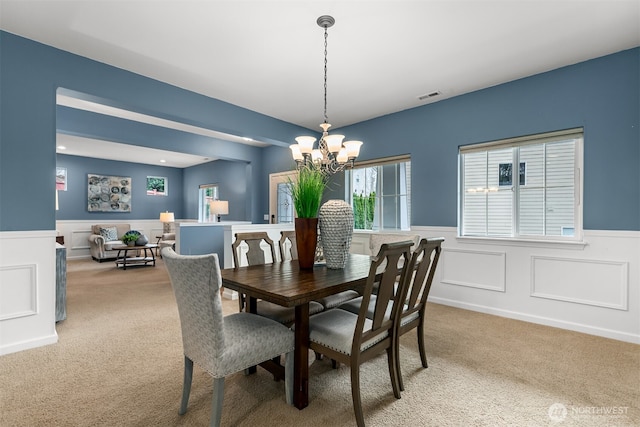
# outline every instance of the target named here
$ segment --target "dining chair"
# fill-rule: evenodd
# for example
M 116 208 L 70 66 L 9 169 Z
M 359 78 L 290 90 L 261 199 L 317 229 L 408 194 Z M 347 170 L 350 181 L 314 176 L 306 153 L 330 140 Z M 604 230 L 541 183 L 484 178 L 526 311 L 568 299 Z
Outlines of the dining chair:
M 411 242 L 411 248 L 416 248 L 420 240 L 420 236 L 418 235 L 394 233 L 374 233 L 370 235 L 370 241 L 369 246 L 372 253 L 378 253 L 381 247 L 384 243 Z M 359 312 L 362 301 L 362 297 L 357 297 L 352 299 L 342 302 L 337 305 L 341 309 L 349 311 L 356 314 Z M 373 307 L 375 304 L 375 294 L 377 294 L 377 284 L 374 284 L 373 295 L 370 300 L 369 317 L 372 316 Z M 381 269 L 387 268 L 384 263 L 378 268 Z M 401 271 L 402 265 L 398 265 L 398 274 Z M 398 286 L 398 281 L 396 281 L 396 286 Z
M 400 390 L 405 390 L 402 378 L 399 356 L 399 337 L 417 327 L 418 345 L 423 368 L 428 368 L 425 344 L 425 316 L 427 300 L 441 252 L 441 246 L 444 238 L 422 239 L 412 255 L 408 270 L 406 283 L 400 296 L 400 300 L 405 302 L 399 314 L 395 332 L 398 337 L 395 341 L 396 345 L 395 349 L 397 353 L 395 359 L 398 364 L 397 369 Z
M 400 305 L 395 303 L 398 290 L 402 288 L 395 285 L 397 273 L 396 268 L 387 268 L 380 272 L 379 267 L 383 264 L 394 266 L 402 261 L 401 283 L 405 282 L 410 256 L 410 242 L 383 244 L 378 254 L 372 260 L 363 293 L 363 302 L 361 310 L 356 314 L 336 308 L 330 309 L 309 317 L 309 348 L 332 359 L 350 366 L 352 397 L 357 425 L 361 427 L 365 426 L 361 399 L 359 373 L 361 364 L 386 351 L 389 371 L 394 396 L 400 399 L 400 392 L 397 371 L 394 328 L 396 317 L 400 311 Z M 372 319 L 367 318 L 367 310 L 375 281 L 379 283 L 378 293 Z M 391 304 L 391 312 L 390 316 L 385 313 Z
M 240 259 L 241 243 L 245 243 L 249 248 L 246 254 L 247 265 L 251 266 L 256 265 L 261 265 L 267 263 L 268 259 L 265 254 L 265 250 L 263 246 L 267 247 L 271 257 L 271 262 L 276 262 L 274 243 L 266 232 L 252 232 L 248 233 L 235 233 L 235 240 L 232 244 L 232 249 L 235 267 L 241 266 Z M 267 301 L 259 300 L 256 307 L 256 313 L 260 315 L 279 322 L 285 325 L 290 326 L 295 322 L 295 307 L 284 307 Z M 310 302 L 309 307 L 309 315 L 317 313 L 323 310 L 323 306 L 315 302 Z M 248 311 L 247 303 L 245 295 L 239 295 L 239 311 Z
M 281 237 L 279 241 L 280 259 L 281 261 L 290 260 L 298 260 L 297 246 L 295 234 L 295 230 L 284 230 L 279 233 L 281 233 Z
M 216 254 L 200 255 L 178 255 L 171 247 L 162 248 L 162 254 L 170 279 L 177 303 L 182 335 L 184 358 L 184 368 L 183 391 L 179 414 L 186 413 L 192 380 L 194 363 L 209 373 L 213 378 L 213 393 L 210 426 L 220 426 L 224 394 L 224 381 L 226 376 L 285 354 L 285 395 L 287 403 L 291 404 L 293 400 L 293 364 L 294 334 L 290 329 L 275 321 L 249 313 L 236 313 L 223 317 L 220 287 L 222 282 L 218 258 Z
M 289 231 L 281 231 L 281 238 L 279 244 L 280 248 L 281 260 L 293 260 L 297 259 L 297 247 L 296 243 L 295 230 Z M 322 298 L 315 301 L 321 304 L 324 310 L 333 308 L 345 302 L 360 296 L 358 292 L 354 290 L 348 290 Z

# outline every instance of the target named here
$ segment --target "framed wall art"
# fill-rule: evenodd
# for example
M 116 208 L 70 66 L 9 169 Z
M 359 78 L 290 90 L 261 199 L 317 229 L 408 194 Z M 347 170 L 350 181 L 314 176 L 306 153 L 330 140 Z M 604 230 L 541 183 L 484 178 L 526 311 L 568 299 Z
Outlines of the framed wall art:
M 67 191 L 67 169 L 62 167 L 56 167 L 56 190 L 63 191 Z
M 131 178 L 129 177 L 98 175 L 94 174 L 88 174 L 88 212 L 131 212 Z
M 147 176 L 146 189 L 147 195 L 162 196 L 168 196 L 168 181 L 166 177 Z

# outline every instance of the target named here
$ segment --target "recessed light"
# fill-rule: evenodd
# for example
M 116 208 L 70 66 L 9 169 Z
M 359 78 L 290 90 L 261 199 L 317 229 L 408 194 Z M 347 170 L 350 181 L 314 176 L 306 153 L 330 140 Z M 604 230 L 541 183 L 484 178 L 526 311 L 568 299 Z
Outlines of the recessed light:
M 66 150 L 66 146 L 63 146 L 61 145 L 56 147 L 61 150 Z
M 166 163 L 166 160 L 162 159 L 161 158 L 160 163 Z
M 242 137 L 242 139 L 249 142 L 253 141 L 253 139 L 248 137 Z

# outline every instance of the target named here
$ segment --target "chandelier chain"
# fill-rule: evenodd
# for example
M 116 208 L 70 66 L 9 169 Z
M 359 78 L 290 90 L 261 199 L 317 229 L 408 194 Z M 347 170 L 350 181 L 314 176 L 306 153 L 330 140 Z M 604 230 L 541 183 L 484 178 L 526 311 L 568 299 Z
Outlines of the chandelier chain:
M 324 39 L 324 123 L 328 123 L 327 106 L 327 44 L 328 34 L 327 27 L 325 24 L 324 30 L 325 28 Z

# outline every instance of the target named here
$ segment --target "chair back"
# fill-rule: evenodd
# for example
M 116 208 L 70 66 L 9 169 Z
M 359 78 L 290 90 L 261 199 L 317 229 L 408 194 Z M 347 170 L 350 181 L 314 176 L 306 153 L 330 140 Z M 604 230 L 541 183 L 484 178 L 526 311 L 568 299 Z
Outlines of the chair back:
M 251 232 L 249 233 L 235 233 L 235 240 L 232 244 L 232 251 L 234 266 L 238 267 L 242 266 L 240 252 L 240 245 L 245 242 L 248 247 L 248 251 L 246 253 L 246 260 L 248 266 L 266 264 L 267 260 L 265 256 L 265 252 L 262 248 L 261 245 L 263 241 L 269 246 L 271 257 L 271 263 L 276 261 L 274 242 L 268 235 L 266 232 Z
M 378 338 L 386 332 L 390 336 L 396 318 L 402 305 L 396 303 L 405 283 L 411 256 L 411 242 L 405 240 L 404 242 L 386 243 L 382 245 L 377 255 L 372 259 L 368 277 L 363 292 L 363 298 L 358 316 L 351 354 L 357 354 L 360 350 L 362 344 L 371 341 L 375 342 Z M 365 330 L 364 326 L 367 321 L 367 315 L 375 283 L 377 290 L 377 295 L 375 299 L 373 315 L 370 321 L 370 329 Z M 398 268 L 385 268 L 380 272 L 380 268 L 383 264 L 387 266 L 401 266 L 400 277 L 400 286 L 395 286 L 398 276 Z M 389 314 L 389 307 L 392 307 Z
M 280 256 L 281 261 L 290 260 L 297 260 L 298 256 L 295 230 L 291 230 L 287 231 L 281 231 L 281 237 L 279 241 Z
M 369 240 L 369 248 L 372 256 L 373 255 L 377 254 L 384 243 L 391 243 L 405 241 L 413 241 L 412 249 L 416 249 L 418 244 L 420 240 L 420 236 L 416 234 L 385 233 L 371 233 Z
M 199 255 L 188 256 L 176 254 L 172 248 L 168 247 L 162 249 L 161 253 L 168 271 L 178 308 L 183 341 L 184 355 L 209 372 L 214 372 L 214 362 L 224 353 L 225 343 L 223 330 L 224 324 L 220 288 L 222 281 L 217 254 Z
M 407 280 L 400 299 L 405 302 L 405 307 L 401 314 L 402 318 L 407 317 L 414 313 L 421 311 L 425 309 L 428 296 L 432 283 L 441 252 L 441 245 L 445 238 L 430 238 L 428 239 L 422 239 L 412 256 L 407 274 Z

